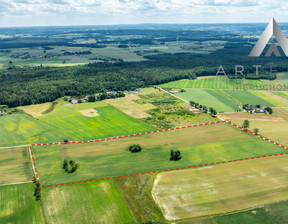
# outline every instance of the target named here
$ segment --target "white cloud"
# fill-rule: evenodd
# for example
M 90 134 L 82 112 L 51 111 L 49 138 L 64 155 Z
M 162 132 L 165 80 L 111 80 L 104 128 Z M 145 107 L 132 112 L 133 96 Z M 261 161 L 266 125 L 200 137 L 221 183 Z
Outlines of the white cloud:
M 54 25 L 99 24 L 139 23 L 150 23 L 157 22 L 174 23 L 183 22 L 187 23 L 232 22 L 266 22 L 275 16 L 277 20 L 284 21 L 288 21 L 287 11 L 288 7 L 288 2 L 284 0 L 278 0 L 274 1 L 266 0 L 258 1 L 260 0 L 0 0 L 0 26 L 19 25 Z

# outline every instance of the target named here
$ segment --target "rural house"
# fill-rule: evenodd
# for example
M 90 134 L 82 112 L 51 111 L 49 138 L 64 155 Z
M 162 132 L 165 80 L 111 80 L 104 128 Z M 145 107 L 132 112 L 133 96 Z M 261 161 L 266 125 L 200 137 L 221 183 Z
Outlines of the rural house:
M 78 103 L 78 100 L 74 98 L 72 98 L 71 103 L 74 104 Z

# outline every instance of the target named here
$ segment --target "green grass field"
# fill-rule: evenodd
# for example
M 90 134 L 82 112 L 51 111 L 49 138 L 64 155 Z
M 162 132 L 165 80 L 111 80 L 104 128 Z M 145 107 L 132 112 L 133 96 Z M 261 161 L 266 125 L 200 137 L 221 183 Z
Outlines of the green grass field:
M 242 223 L 249 224 L 280 224 L 270 216 L 265 210 L 261 208 L 256 208 L 258 209 L 251 210 L 251 211 L 241 212 L 234 214 L 227 215 L 216 217 L 214 219 L 217 223 L 218 224 L 238 224 Z M 257 212 L 255 213 L 257 214 L 253 214 L 252 211 Z
M 210 216 L 221 215 L 226 213 L 237 212 L 246 209 L 265 205 L 288 199 L 288 189 L 287 191 L 288 182 L 286 177 L 288 173 L 287 156 L 273 157 L 219 165 L 214 167 L 207 167 L 196 169 L 189 169 L 167 173 L 158 174 L 154 183 L 152 194 L 167 219 L 171 221 L 176 219 L 195 218 Z M 261 220 L 266 219 L 264 223 L 273 223 L 268 221 L 274 220 L 272 218 L 268 219 L 269 215 L 259 211 L 258 216 L 253 214 L 248 216 L 240 213 L 229 216 L 218 217 L 219 223 L 263 223 Z M 281 213 L 280 208 L 277 212 Z
M 202 77 L 195 80 L 190 80 L 186 79 L 182 80 L 174 81 L 160 85 L 160 87 L 165 88 L 175 88 L 179 89 L 184 88 L 197 88 L 218 89 L 232 89 L 236 88 L 243 89 L 245 84 L 250 85 L 256 85 L 261 87 L 262 90 L 262 84 L 260 80 L 254 80 L 234 79 L 229 79 L 225 76 L 211 76 L 209 77 Z
M 193 165 L 244 158 L 248 157 L 266 155 L 272 153 L 283 152 L 283 149 L 232 127 L 226 124 L 218 124 L 226 129 L 227 133 L 219 131 L 218 125 L 212 125 L 210 130 L 202 132 L 201 136 L 195 134 L 193 139 L 191 131 L 197 132 L 197 128 L 185 129 L 181 131 L 189 130 L 188 138 L 183 143 L 175 142 L 176 137 L 175 132 L 169 132 L 172 137 L 166 139 L 165 145 L 161 142 L 160 133 L 147 136 L 141 143 L 143 151 L 139 153 L 130 153 L 127 148 L 127 142 L 108 141 L 106 142 L 90 143 L 95 147 L 93 152 L 91 148 L 86 151 L 85 144 L 77 144 L 79 152 L 84 151 L 79 155 L 71 154 L 67 158 L 66 152 L 58 146 L 50 146 L 34 147 L 33 151 L 37 169 L 40 179 L 41 184 L 45 186 L 55 184 L 91 179 L 138 173 Z M 75 173 L 69 174 L 65 173 L 62 167 L 64 158 L 74 159 L 79 164 L 79 168 Z M 170 161 L 170 149 L 180 149 L 183 158 L 178 162 Z M 128 138 L 134 144 L 138 144 L 143 136 Z M 97 143 L 101 148 L 101 143 L 105 144 L 107 154 L 98 151 Z M 212 137 L 211 143 L 202 143 L 206 140 L 210 134 Z M 119 148 L 113 153 L 113 147 Z M 230 141 L 227 136 L 231 135 Z
M 34 224 L 38 224 L 45 223 L 41 211 L 40 206 L 40 202 L 36 202 L 33 196 L 34 186 L 31 182 L 26 184 L 22 184 L 5 186 L 0 186 L 0 223 L 7 224 L 21 224 L 25 223 Z
M 146 131 L 154 130 L 154 128 L 136 119 L 129 116 L 113 107 L 102 102 L 92 103 L 86 103 L 74 105 L 69 105 L 65 106 L 68 102 L 59 101 L 54 110 L 48 114 L 42 115 L 37 112 L 37 119 L 34 118 L 26 114 L 20 114 L 8 115 L 0 117 L 0 146 L 27 145 L 32 143 L 55 142 L 63 141 L 66 138 L 70 140 L 89 140 L 104 137 L 121 135 Z M 93 117 L 86 117 L 78 111 L 93 108 L 98 111 L 99 116 Z M 43 111 L 43 105 L 39 104 L 40 105 L 32 105 L 24 108 L 24 110 L 34 115 L 39 107 L 39 111 Z
M 64 106 L 66 102 L 60 102 L 52 112 L 38 117 L 39 120 L 57 130 L 60 132 L 65 133 L 69 140 L 87 140 L 110 136 L 115 136 L 140 132 L 154 130 L 154 128 L 136 119 L 131 117 L 111 106 L 109 106 L 105 103 L 101 102 L 93 103 L 87 103 Z M 82 110 L 89 109 L 91 108 L 95 109 L 100 116 L 90 117 L 83 116 L 79 111 Z
M 28 115 L 24 114 L 15 114 L 13 115 L 8 115 L 0 117 L 0 146 L 26 145 L 28 145 L 33 142 L 37 142 L 58 141 L 68 136 L 54 128 L 48 125 L 43 122 L 39 121 L 32 117 Z
M 243 104 L 249 104 L 256 105 L 258 104 L 262 106 L 270 106 L 270 107 L 274 106 L 274 105 L 255 95 L 247 91 L 240 91 L 226 90 L 221 91 L 223 92 L 229 96 L 233 98 L 234 98 L 239 101 Z
M 239 110 L 239 108 L 237 104 L 224 95 L 219 92 L 213 90 L 197 89 L 186 89 L 185 88 L 186 92 L 174 94 L 177 96 L 188 101 L 192 101 L 199 102 L 200 104 L 208 106 L 208 108 L 211 107 L 215 108 L 218 112 L 233 112 Z
M 67 186 L 60 188 L 46 189 L 42 191 L 43 203 L 43 209 L 45 213 L 46 223 L 85 223 L 122 224 L 128 224 L 135 223 L 129 212 L 129 211 L 125 203 L 116 187 L 112 181 L 106 181 L 102 182 L 98 182 Z
M 278 222 L 276 223 L 284 224 L 288 222 L 288 215 L 287 211 L 288 205 L 288 201 L 282 201 L 280 202 L 271 204 L 267 206 L 265 206 L 265 211 L 272 217 Z

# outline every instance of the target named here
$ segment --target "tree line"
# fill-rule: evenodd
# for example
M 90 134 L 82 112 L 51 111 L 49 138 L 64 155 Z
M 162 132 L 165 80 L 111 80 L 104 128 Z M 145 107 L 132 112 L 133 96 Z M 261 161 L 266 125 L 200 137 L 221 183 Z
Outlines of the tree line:
M 132 90 L 149 86 L 162 84 L 168 82 L 183 79 L 194 79 L 196 76 L 215 75 L 220 65 L 226 66 L 225 71 L 229 74 L 233 73 L 234 63 L 244 65 L 250 74 L 253 69 L 253 64 L 269 65 L 273 62 L 277 63 L 279 71 L 286 69 L 286 61 L 282 58 L 270 58 L 246 59 L 250 48 L 239 47 L 235 49 L 227 46 L 225 48 L 209 55 L 195 54 L 163 54 L 146 56 L 150 61 L 135 62 L 103 63 L 91 63 L 85 66 L 69 67 L 54 67 L 14 68 L 9 70 L 0 72 L 0 105 L 7 105 L 11 107 L 49 102 L 51 102 L 61 97 L 68 96 L 79 97 L 99 93 L 104 93 L 108 91 L 123 91 Z

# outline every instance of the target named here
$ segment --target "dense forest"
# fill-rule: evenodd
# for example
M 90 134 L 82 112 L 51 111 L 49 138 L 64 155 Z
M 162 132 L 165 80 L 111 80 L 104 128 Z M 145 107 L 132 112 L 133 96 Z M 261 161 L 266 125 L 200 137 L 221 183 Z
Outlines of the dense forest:
M 251 78 L 255 78 L 255 69 L 252 65 L 261 65 L 264 70 L 260 70 L 261 78 L 274 79 L 267 71 L 271 63 L 277 65 L 277 70 L 282 71 L 287 70 L 287 66 L 285 58 L 267 58 L 263 57 L 257 58 L 251 58 L 247 56 L 251 48 L 251 44 L 230 44 L 225 45 L 224 49 L 219 50 L 211 54 L 162 54 L 147 56 L 149 60 L 140 62 L 98 63 L 91 64 L 84 66 L 69 67 L 61 68 L 42 67 L 30 68 L 13 68 L 9 70 L 0 72 L 0 105 L 6 105 L 13 107 L 54 101 L 60 97 L 67 96 L 79 96 L 108 91 L 121 91 L 161 84 L 167 82 L 182 79 L 192 79 L 196 76 L 200 76 L 215 75 L 221 64 L 229 77 L 233 77 L 235 65 L 241 65 L 245 67 L 245 73 Z

